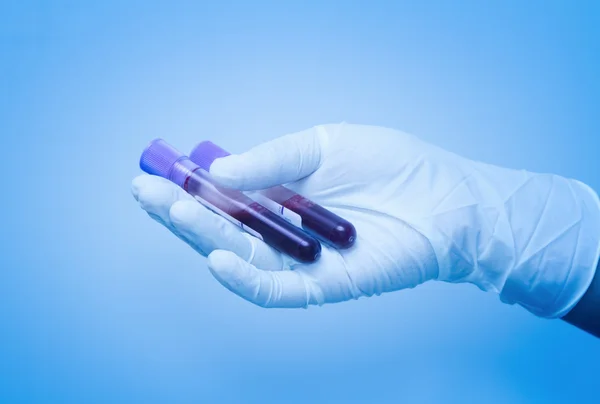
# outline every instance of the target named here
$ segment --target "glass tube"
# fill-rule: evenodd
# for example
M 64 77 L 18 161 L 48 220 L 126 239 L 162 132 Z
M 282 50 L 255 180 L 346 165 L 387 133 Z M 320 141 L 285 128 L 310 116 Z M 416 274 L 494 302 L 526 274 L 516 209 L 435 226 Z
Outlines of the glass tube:
M 187 157 L 161 139 L 155 139 L 143 152 L 140 161 L 140 168 L 149 174 L 157 175 L 172 181 L 194 197 L 202 204 L 214 212 L 224 217 L 251 234 L 257 237 L 281 252 L 287 254 L 300 262 L 307 263 L 316 261 L 320 257 L 321 247 L 319 241 L 307 234 L 278 215 L 272 212 L 242 192 L 218 186 L 206 171 L 193 162 Z
M 314 235 L 326 243 L 340 249 L 350 248 L 356 240 L 356 230 L 351 223 L 326 209 L 307 198 L 300 195 L 281 185 L 249 194 L 253 198 L 273 212 L 299 227 Z M 197 145 L 190 154 L 190 159 L 208 172 L 212 163 L 215 159 L 228 156 L 229 153 L 210 141 L 206 141 Z

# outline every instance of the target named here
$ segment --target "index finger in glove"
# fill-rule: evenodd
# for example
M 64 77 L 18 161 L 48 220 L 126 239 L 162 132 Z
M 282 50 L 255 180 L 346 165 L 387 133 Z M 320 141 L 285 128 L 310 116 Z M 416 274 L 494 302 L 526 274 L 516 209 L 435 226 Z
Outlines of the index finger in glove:
M 314 127 L 307 130 L 286 135 L 256 146 L 244 153 L 237 155 L 231 155 L 217 159 L 211 164 L 210 171 L 211 175 L 221 184 L 228 187 L 241 190 L 252 190 L 263 189 L 299 180 L 313 173 L 320 166 L 322 157 L 322 146 L 327 136 L 327 131 L 322 127 Z

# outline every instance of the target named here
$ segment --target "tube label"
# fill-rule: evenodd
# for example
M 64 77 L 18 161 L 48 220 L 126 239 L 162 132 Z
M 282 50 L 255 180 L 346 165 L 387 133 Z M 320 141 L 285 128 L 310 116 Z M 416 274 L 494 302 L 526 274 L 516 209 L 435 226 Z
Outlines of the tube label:
M 264 242 L 262 235 L 253 229 L 245 225 L 241 222 L 228 214 L 222 210 L 203 199 L 197 196 L 194 196 L 197 201 L 210 210 L 218 215 L 223 217 L 253 236 Z
M 272 212 L 276 214 L 288 222 L 292 224 L 297 227 L 302 228 L 302 219 L 300 215 L 288 209 L 274 201 L 268 198 L 259 192 L 253 192 L 248 195 L 257 202 L 265 207 Z

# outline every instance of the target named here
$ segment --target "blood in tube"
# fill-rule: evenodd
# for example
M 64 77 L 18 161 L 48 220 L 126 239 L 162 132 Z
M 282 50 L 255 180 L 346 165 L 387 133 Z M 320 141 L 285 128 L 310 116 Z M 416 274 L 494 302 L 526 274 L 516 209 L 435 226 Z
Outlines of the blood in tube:
M 258 201 L 273 212 L 287 218 L 290 221 L 328 244 L 340 249 L 350 248 L 355 242 L 357 234 L 354 226 L 348 221 L 308 199 L 283 186 L 279 185 L 256 193 L 261 196 Z M 208 172 L 213 161 L 231 154 L 210 141 L 205 141 L 197 145 L 190 154 L 190 159 Z M 290 215 L 285 209 L 295 213 Z M 294 220 L 295 215 L 299 220 Z M 274 204 L 268 201 L 276 202 Z
M 320 257 L 321 249 L 319 241 L 272 212 L 242 192 L 218 186 L 211 178 L 210 174 L 193 162 L 187 157 L 161 139 L 155 139 L 143 152 L 140 161 L 140 166 L 142 170 L 151 175 L 157 175 L 172 181 L 194 197 L 202 204 L 214 212 L 224 217 L 251 234 L 261 239 L 276 249 L 292 257 L 300 262 L 307 263 L 315 262 Z

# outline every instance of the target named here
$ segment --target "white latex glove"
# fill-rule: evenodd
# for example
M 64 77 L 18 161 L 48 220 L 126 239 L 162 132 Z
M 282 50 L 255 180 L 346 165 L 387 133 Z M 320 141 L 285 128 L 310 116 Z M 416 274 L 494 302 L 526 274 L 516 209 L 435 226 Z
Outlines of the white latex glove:
M 497 292 L 504 302 L 521 305 L 540 317 L 561 317 L 577 303 L 592 280 L 600 251 L 600 209 L 597 195 L 583 183 L 558 176 L 506 169 L 468 160 L 424 142 L 411 135 L 386 128 L 358 125 L 340 124 L 318 126 L 301 132 L 284 136 L 256 147 L 243 154 L 217 159 L 211 167 L 211 175 L 222 185 L 245 191 L 263 189 L 283 184 L 353 223 L 359 236 L 350 250 L 335 250 L 324 245 L 320 261 L 309 265 L 296 263 L 206 209 L 174 184 L 157 177 L 141 176 L 133 181 L 133 194 L 148 213 L 208 258 L 208 268 L 225 287 L 247 300 L 263 307 L 297 307 L 336 302 L 414 287 L 428 280 L 472 283 L 482 289 Z

